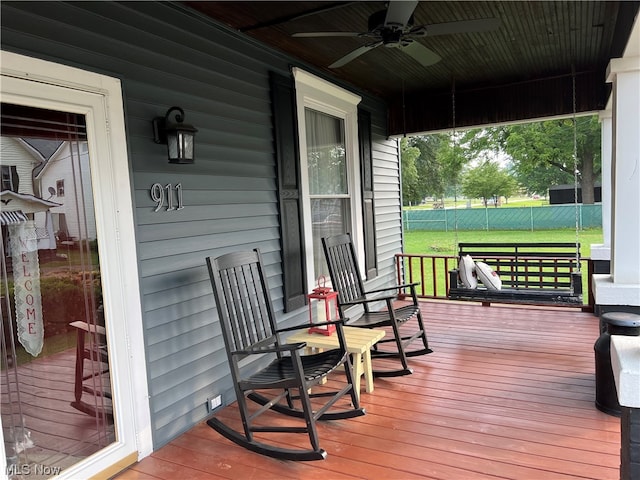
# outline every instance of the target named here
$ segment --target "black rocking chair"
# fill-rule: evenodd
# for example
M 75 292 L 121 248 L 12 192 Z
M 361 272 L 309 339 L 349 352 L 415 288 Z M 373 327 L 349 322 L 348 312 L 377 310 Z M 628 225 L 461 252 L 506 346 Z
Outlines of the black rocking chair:
M 340 348 L 302 356 L 306 343 L 286 344 L 283 340 L 281 333 L 309 327 L 308 323 L 300 326 L 277 329 L 274 312 L 260 252 L 257 250 L 231 253 L 214 259 L 206 258 L 212 284 L 244 432 L 243 434 L 229 427 L 215 417 L 208 420 L 208 425 L 233 442 L 255 452 L 280 459 L 295 460 L 320 460 L 326 458 L 326 451 L 320 448 L 316 425 L 317 420 L 346 419 L 364 414 L 353 386 L 352 366 L 346 347 L 341 320 L 330 322 L 335 324 Z M 257 440 L 253 435 L 259 432 L 273 432 L 308 433 L 311 449 L 292 449 L 275 446 Z M 311 388 L 321 384 L 325 376 L 343 364 L 347 382 L 340 390 L 332 391 L 326 386 L 319 393 L 312 392 Z M 273 425 L 266 425 L 266 417 L 258 424 L 256 418 L 270 410 L 297 418 L 295 425 L 285 426 L 277 418 Z M 350 404 L 345 400 L 344 410 L 330 409 L 344 394 L 350 394 Z M 250 362 L 247 357 L 253 357 L 265 367 L 255 371 L 256 362 Z M 310 400 L 325 397 L 321 406 Z M 258 405 L 250 411 L 248 399 Z M 265 397 L 270 392 L 274 398 Z
M 333 287 L 338 293 L 339 308 L 341 316 L 345 316 L 345 310 L 358 305 L 364 308 L 361 315 L 346 323 L 350 326 L 368 328 L 391 327 L 393 334 L 393 338 L 384 339 L 377 343 L 371 353 L 373 358 L 399 358 L 402 366 L 400 370 L 374 370 L 373 375 L 379 377 L 388 377 L 412 374 L 412 370 L 408 366 L 407 358 L 432 353 L 429 347 L 425 329 L 415 290 L 417 283 L 400 285 L 367 291 L 364 288 L 354 248 L 349 234 L 342 234 L 333 237 L 323 238 L 322 243 Z M 412 303 L 394 308 L 393 303 L 401 289 L 410 288 Z M 402 336 L 401 327 L 414 318 L 417 322 L 417 328 L 409 335 Z M 386 302 L 386 309 L 371 312 L 369 303 Z M 416 350 L 406 350 L 410 343 L 418 339 L 422 340 L 422 347 Z M 396 343 L 393 351 L 379 350 L 377 346 L 386 343 Z

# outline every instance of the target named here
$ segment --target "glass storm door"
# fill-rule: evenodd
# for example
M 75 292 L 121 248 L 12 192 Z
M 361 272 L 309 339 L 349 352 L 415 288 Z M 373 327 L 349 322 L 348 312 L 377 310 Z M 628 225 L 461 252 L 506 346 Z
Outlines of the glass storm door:
M 2 177 L 2 219 L 1 308 L 2 312 L 1 373 L 1 416 L 8 478 L 49 478 L 104 448 L 115 440 L 108 348 L 106 336 L 99 253 L 101 247 L 97 239 L 88 145 L 84 116 L 62 112 L 2 103 L 2 133 L 0 137 Z
M 0 470 L 11 478 L 48 478 L 58 474 L 60 480 L 109 477 L 152 451 L 151 429 L 133 214 L 133 207 L 121 84 L 118 79 L 0 50 L 1 162 L 0 220 L 2 225 L 0 279 L 0 401 Z

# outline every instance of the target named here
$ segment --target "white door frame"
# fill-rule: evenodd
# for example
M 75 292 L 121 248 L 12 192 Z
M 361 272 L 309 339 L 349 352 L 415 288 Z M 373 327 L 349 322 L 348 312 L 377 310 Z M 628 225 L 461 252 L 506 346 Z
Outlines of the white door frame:
M 11 53 L 0 51 L 0 69 L 2 76 L 0 99 L 3 102 L 82 114 L 86 119 L 94 197 L 104 303 L 108 317 L 106 326 L 113 394 L 113 407 L 116 430 L 116 441 L 83 461 L 63 472 L 57 479 L 88 478 L 107 471 L 113 474 L 120 468 L 151 453 L 152 443 L 138 270 L 134 225 L 132 192 L 127 152 L 121 84 L 118 79 L 58 64 Z M 2 441 L 0 448 L 0 472 L 6 473 L 6 457 Z

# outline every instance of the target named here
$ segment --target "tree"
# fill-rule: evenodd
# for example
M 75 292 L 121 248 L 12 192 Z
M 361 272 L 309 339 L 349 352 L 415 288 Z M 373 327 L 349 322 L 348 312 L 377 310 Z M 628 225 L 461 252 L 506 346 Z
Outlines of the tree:
M 420 190 L 424 197 L 431 196 L 438 198 L 443 197 L 444 189 L 442 174 L 442 163 L 438 158 L 438 152 L 444 139 L 443 135 L 439 134 L 433 135 L 411 137 L 408 142 L 413 146 L 419 149 L 420 154 L 416 161 L 417 172 L 419 180 Z
M 416 160 L 420 155 L 420 149 L 409 145 L 409 141 L 403 137 L 400 142 L 401 152 L 401 168 L 402 190 L 403 205 L 419 204 L 424 197 L 419 186 L 418 172 L 416 165 Z
M 433 135 L 418 136 L 409 138 L 407 145 L 418 149 L 420 153 L 415 162 L 417 177 L 413 192 L 422 199 L 428 196 L 442 199 L 449 188 L 457 184 L 460 173 L 466 162 L 461 150 L 451 138 L 450 134 L 431 134 Z M 410 177 L 412 173 L 411 168 L 407 172 L 407 179 L 403 173 L 403 187 L 407 181 L 413 181 Z M 408 202 L 405 196 L 405 204 Z
M 459 138 L 452 138 L 448 134 L 445 141 L 441 141 L 438 153 L 438 160 L 441 164 L 441 173 L 443 184 L 445 188 L 457 187 L 459 183 L 462 171 L 469 161 L 468 157 L 466 157 L 465 152 L 461 145 Z M 455 135 L 458 136 L 457 132 Z
M 514 175 L 525 186 L 530 193 L 545 193 L 551 185 L 574 184 L 574 136 L 573 119 L 555 119 L 541 122 L 500 127 L 489 129 L 489 135 L 502 150 L 512 158 Z M 600 125 L 596 115 L 576 117 L 576 136 L 578 181 L 582 188 L 583 204 L 594 204 L 594 184 L 601 172 L 601 144 Z
M 406 168 L 406 180 L 403 174 L 403 184 L 406 188 L 405 202 L 418 202 L 428 195 L 441 198 L 460 183 L 460 174 L 466 165 L 492 162 L 501 157 L 507 162 L 510 174 L 529 193 L 546 194 L 550 186 L 574 183 L 574 136 L 573 119 L 567 118 L 526 124 L 503 126 L 457 132 L 454 139 L 450 134 L 435 134 L 409 138 L 407 146 L 417 147 L 421 153 L 414 160 L 415 170 L 411 167 Z M 576 136 L 578 180 L 582 187 L 583 203 L 594 203 L 594 183 L 600 175 L 600 127 L 597 116 L 576 117 Z
M 496 207 L 500 196 L 510 197 L 517 191 L 518 185 L 514 178 L 501 168 L 497 162 L 491 161 L 485 161 L 477 167 L 471 169 L 466 172 L 463 178 L 462 185 L 462 192 L 468 198 L 481 198 L 486 207 L 488 199 L 493 199 Z

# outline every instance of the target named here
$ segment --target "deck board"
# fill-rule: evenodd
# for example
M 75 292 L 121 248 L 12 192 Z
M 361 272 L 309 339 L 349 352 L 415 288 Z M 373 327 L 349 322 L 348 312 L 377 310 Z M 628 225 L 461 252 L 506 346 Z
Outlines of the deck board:
M 433 354 L 409 359 L 415 373 L 406 377 L 376 378 L 374 391 L 360 398 L 368 414 L 357 418 L 321 424 L 318 429 L 322 447 L 328 451 L 328 459 L 316 462 L 297 462 L 279 461 L 252 453 L 226 440 L 203 422 L 119 475 L 117 479 L 172 479 L 176 478 L 231 479 L 257 478 L 352 479 L 518 479 L 584 479 L 613 480 L 619 478 L 620 419 L 601 413 L 594 407 L 595 390 L 593 345 L 599 334 L 599 321 L 593 315 L 579 310 L 495 305 L 488 308 L 476 303 L 427 301 L 421 303 Z M 231 425 L 240 427 L 237 406 L 233 403 L 214 414 Z M 273 433 L 271 438 L 288 445 L 295 444 L 297 437 Z M 373 360 L 382 366 L 390 360 Z M 328 386 L 340 380 L 330 378 Z

